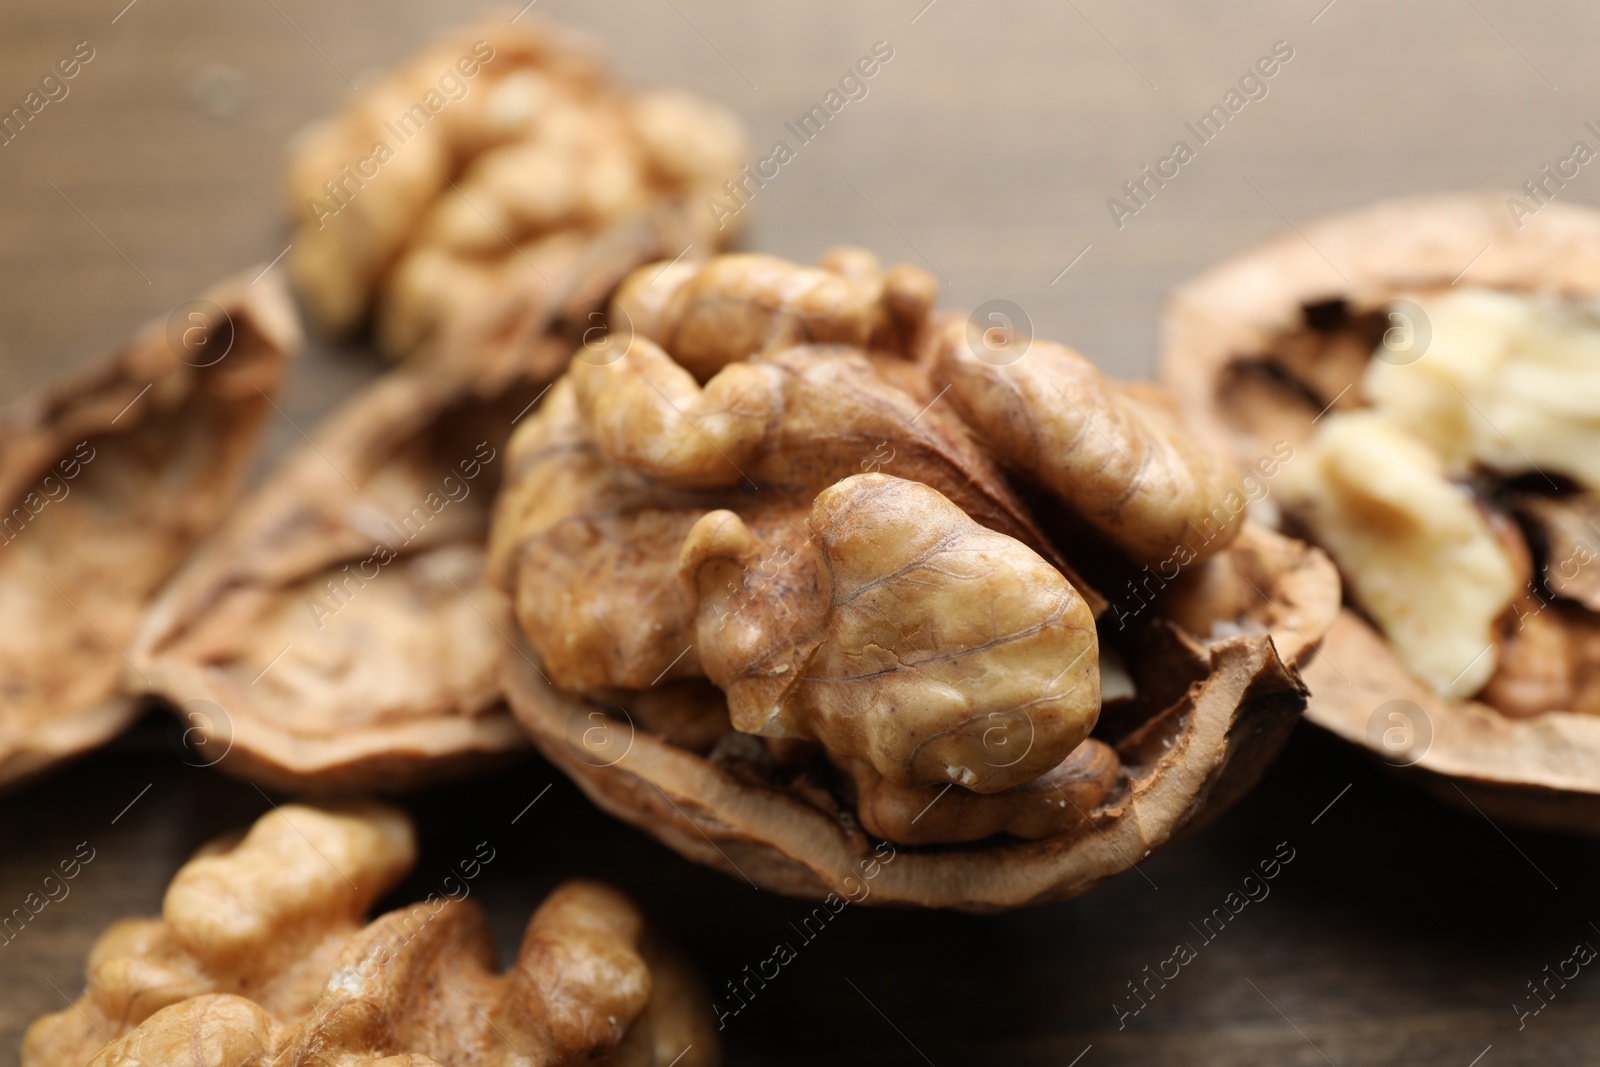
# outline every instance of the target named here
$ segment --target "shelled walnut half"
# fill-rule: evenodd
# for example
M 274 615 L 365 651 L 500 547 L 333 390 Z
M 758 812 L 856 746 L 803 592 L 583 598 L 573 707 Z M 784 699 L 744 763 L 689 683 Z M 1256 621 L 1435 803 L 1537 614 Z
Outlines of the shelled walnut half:
M 1420 767 L 1423 780 L 1450 801 L 1465 794 L 1493 817 L 1545 827 L 1600 833 L 1600 570 L 1600 217 L 1600 213 L 1553 203 L 1531 213 L 1518 197 L 1459 195 L 1389 203 L 1326 219 L 1224 263 L 1179 290 L 1168 311 L 1162 376 L 1210 438 L 1240 458 L 1287 446 L 1277 499 L 1287 528 L 1325 547 L 1340 566 L 1350 602 L 1307 675 L 1312 720 L 1396 763 Z
M 0 785 L 16 782 L 112 738 L 136 716 L 138 677 L 130 672 L 124 655 L 144 613 L 164 582 L 225 513 L 238 491 L 278 384 L 300 345 L 300 327 L 287 294 L 270 274 L 249 284 L 253 270 L 180 307 L 167 322 L 152 323 L 120 350 L 0 408 Z
M 355 96 L 341 112 L 304 130 L 290 152 L 287 189 L 296 231 L 288 265 L 316 323 L 330 332 L 347 335 L 371 319 L 379 348 L 396 359 L 431 346 L 453 348 L 452 330 L 475 319 L 507 324 L 532 319 L 535 334 L 552 308 L 585 293 L 600 303 L 622 274 L 648 259 L 684 255 L 701 259 L 736 232 L 713 219 L 702 202 L 738 172 L 746 147 L 740 122 L 718 106 L 678 91 L 628 92 L 610 80 L 598 48 L 587 37 L 508 14 L 450 34 Z
M 712 1065 L 719 1059 L 708 1001 L 691 970 L 649 932 L 636 908 L 621 894 L 592 882 L 572 881 L 557 887 L 531 916 L 516 960 L 506 973 L 495 973 L 489 926 L 479 906 L 464 899 L 466 882 L 454 873 L 444 880 L 445 892 L 364 922 L 365 914 L 413 867 L 417 850 L 411 823 L 400 811 L 371 803 L 319 808 L 290 803 L 262 816 L 248 832 L 208 844 L 176 874 L 165 895 L 161 918 L 122 919 L 104 932 L 88 954 L 85 991 L 69 1008 L 33 1022 L 21 1049 L 23 1067 L 115 1067 L 119 1064 L 227 1067 L 280 1063 L 325 1067 L 375 1062 L 472 1067 L 506 1064 Z M 459 866 L 469 880 L 494 856 L 482 846 Z
M 529 653 L 508 659 L 508 698 L 536 745 L 604 807 L 692 857 L 796 895 L 846 894 L 870 863 L 874 901 L 991 910 L 1076 895 L 1120 871 L 1250 787 L 1296 717 L 1305 693 L 1294 670 L 1338 612 L 1337 576 L 1323 555 L 1247 522 L 1239 476 L 1180 430 L 1162 397 L 1107 381 L 1076 351 L 1043 342 L 1003 367 L 969 349 L 964 323 L 933 317 L 937 286 L 925 273 L 841 248 L 810 269 L 765 256 L 723 255 L 703 265 L 642 267 L 619 288 L 610 319 L 632 327 L 580 355 L 513 439 L 490 539 L 491 578 L 509 594 Z M 873 863 L 875 838 L 904 846 L 891 863 Z

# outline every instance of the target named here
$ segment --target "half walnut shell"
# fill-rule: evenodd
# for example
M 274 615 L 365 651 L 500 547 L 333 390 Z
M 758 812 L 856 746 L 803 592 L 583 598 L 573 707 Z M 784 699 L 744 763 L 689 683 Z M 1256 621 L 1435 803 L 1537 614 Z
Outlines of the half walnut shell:
M 506 599 L 484 581 L 484 546 L 491 501 L 503 477 L 505 440 L 563 363 L 571 345 L 555 336 L 527 342 L 483 338 L 459 360 L 421 360 L 391 372 L 343 403 L 238 509 L 153 605 L 129 653 L 152 692 L 166 698 L 181 716 L 195 760 L 265 784 L 311 790 L 397 789 L 452 776 L 515 756 L 528 744 L 502 702 L 500 676 L 512 626 Z
M 1408 331 L 1412 324 L 1391 317 L 1395 301 L 1476 289 L 1543 300 L 1592 301 L 1600 297 L 1600 213 L 1556 203 L 1484 194 L 1441 196 L 1381 204 L 1321 220 L 1225 262 L 1178 290 L 1166 313 L 1162 379 L 1185 403 L 1189 419 L 1215 444 L 1246 463 L 1280 442 L 1304 450 L 1323 415 L 1363 410 L 1363 381 L 1391 326 Z M 1465 699 L 1451 699 L 1417 679 L 1370 617 L 1353 603 L 1343 611 L 1305 677 L 1312 692 L 1307 714 L 1313 722 L 1409 771 L 1449 803 L 1467 801 L 1492 818 L 1539 828 L 1600 833 L 1600 716 L 1583 682 L 1600 649 L 1587 569 L 1556 573 L 1558 560 L 1595 557 L 1584 506 L 1592 494 L 1574 491 L 1558 466 L 1542 461 L 1539 475 L 1519 478 L 1479 466 L 1464 481 L 1493 530 L 1529 589 L 1495 625 L 1501 665 L 1486 687 Z M 1557 674 L 1573 706 L 1523 703 Z M 1301 519 L 1291 507 L 1286 528 Z
M 299 324 L 286 293 L 271 274 L 250 283 L 253 273 L 220 285 L 164 322 L 151 324 L 121 350 L 12 403 L 0 413 L 0 612 L 6 623 L 0 646 L 0 783 L 12 783 L 110 739 L 132 721 L 138 707 L 124 654 L 148 605 L 193 545 L 220 520 L 240 487 L 274 392 L 301 340 Z
M 1071 897 L 1126 869 L 1247 791 L 1288 734 L 1306 695 L 1296 672 L 1338 612 L 1338 577 L 1322 553 L 1248 522 L 1229 467 L 1187 438 L 1155 392 L 1108 383 L 1075 351 L 1041 342 L 1020 360 L 988 361 L 966 342 L 964 324 L 932 317 L 933 282 L 907 267 L 884 272 L 866 252 L 835 250 L 814 270 L 755 255 L 635 273 L 616 296 L 635 332 L 576 361 L 513 442 L 490 545 L 491 579 L 510 593 L 526 646 L 507 662 L 508 699 L 533 741 L 601 806 L 689 856 L 783 893 L 988 911 Z

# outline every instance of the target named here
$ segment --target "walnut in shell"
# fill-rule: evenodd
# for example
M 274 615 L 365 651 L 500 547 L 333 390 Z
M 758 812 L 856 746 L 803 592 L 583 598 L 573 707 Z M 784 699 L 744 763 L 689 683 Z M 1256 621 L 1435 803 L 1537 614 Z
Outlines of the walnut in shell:
M 1328 548 L 1344 574 L 1350 601 L 1307 674 L 1312 721 L 1415 772 L 1448 801 L 1467 796 L 1492 817 L 1545 827 L 1600 833 L 1600 603 L 1593 596 L 1599 534 L 1589 526 L 1600 510 L 1600 378 L 1600 213 L 1485 194 L 1446 196 L 1387 203 L 1324 220 L 1226 262 L 1180 289 L 1167 314 L 1162 374 L 1199 428 L 1245 463 L 1276 450 L 1281 472 L 1276 496 L 1287 525 Z
M 286 293 L 271 274 L 250 285 L 254 272 L 218 286 L 173 321 L 152 323 L 123 348 L 0 409 L 0 611 L 6 636 L 0 642 L 0 783 L 14 782 L 107 740 L 130 722 L 136 710 L 124 656 L 146 607 L 195 542 L 215 525 L 236 494 L 279 380 L 300 343 L 300 328 Z
M 611 320 L 632 322 L 633 332 L 576 360 L 515 438 L 490 540 L 491 578 L 510 594 L 529 654 L 508 659 L 508 697 L 535 744 L 606 810 L 647 829 L 684 854 L 790 894 L 855 898 L 870 866 L 873 902 L 994 909 L 1072 896 L 1119 872 L 1251 785 L 1296 718 L 1304 692 L 1294 671 L 1338 612 L 1337 576 L 1322 554 L 1246 522 L 1235 476 L 1178 428 L 1163 399 L 1106 382 L 1080 354 L 1048 344 L 1008 368 L 981 363 L 966 346 L 964 324 L 931 317 L 937 287 L 921 270 L 884 270 L 864 251 L 844 249 L 807 269 L 765 256 L 721 256 L 704 266 L 642 267 L 619 288 Z
M 576 34 L 507 15 L 451 33 L 356 95 L 341 112 L 304 130 L 291 151 L 287 183 L 296 232 L 289 263 L 297 286 L 320 327 L 345 334 L 372 318 L 379 347 L 396 359 L 428 345 L 462 319 L 543 316 L 576 287 L 602 299 L 621 274 L 647 260 L 691 253 L 702 258 L 735 232 L 715 221 L 703 202 L 737 174 L 746 151 L 740 123 L 723 109 L 682 92 L 626 92 L 610 80 L 595 44 Z
M 641 915 L 625 897 L 601 885 L 574 880 L 559 887 L 533 912 L 518 956 L 507 973 L 495 973 L 489 926 L 477 904 L 465 901 L 470 882 L 494 856 L 486 841 L 444 881 L 445 892 L 364 923 L 366 913 L 414 864 L 417 850 L 410 821 L 399 811 L 372 803 L 319 808 L 292 803 L 261 817 L 248 832 L 207 845 L 176 874 L 166 894 L 161 918 L 121 919 L 100 936 L 87 958 L 85 991 L 70 1008 L 34 1021 L 21 1050 L 24 1067 L 208 1064 L 229 1067 L 279 1062 L 329 1066 L 377 1061 L 461 1065 L 606 1063 L 639 1067 L 715 1063 L 719 1055 L 707 999 L 690 970 L 646 930 Z

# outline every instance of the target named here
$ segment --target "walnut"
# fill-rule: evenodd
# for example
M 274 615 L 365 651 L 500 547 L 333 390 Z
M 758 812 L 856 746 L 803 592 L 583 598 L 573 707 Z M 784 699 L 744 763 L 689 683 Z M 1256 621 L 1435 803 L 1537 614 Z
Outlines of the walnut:
M 580 290 L 600 300 L 624 272 L 647 260 L 699 248 L 701 257 L 734 233 L 713 224 L 702 203 L 737 172 L 746 153 L 744 131 L 730 113 L 683 92 L 626 92 L 610 81 L 596 45 L 577 34 L 538 24 L 531 15 L 513 26 L 503 17 L 451 33 L 356 95 L 341 112 L 304 130 L 290 152 L 287 187 L 296 230 L 289 262 L 296 285 L 321 327 L 345 335 L 372 317 L 379 348 L 397 358 L 424 348 L 455 350 L 463 342 L 452 333 L 462 322 L 544 316 Z
M 1597 480 L 1593 427 L 1600 408 L 1592 371 L 1600 348 L 1600 213 L 1553 204 L 1518 222 L 1500 197 L 1451 196 L 1383 204 L 1317 223 L 1228 262 L 1180 289 L 1168 310 L 1162 375 L 1208 437 L 1243 460 L 1286 440 L 1297 457 L 1284 463 L 1284 524 L 1328 548 L 1343 572 L 1353 600 L 1307 673 L 1312 721 L 1389 757 L 1382 730 L 1368 727 L 1390 701 L 1410 701 L 1430 741 L 1405 759 L 1430 772 L 1422 781 L 1458 802 L 1457 784 L 1489 815 L 1529 825 L 1592 831 L 1600 818 L 1600 706 L 1594 686 L 1597 642 L 1592 491 Z
M 826 256 L 819 268 L 803 268 L 769 255 L 723 255 L 703 265 L 677 263 L 669 271 L 639 271 L 626 280 L 613 299 L 637 332 L 673 353 L 674 361 L 703 382 L 725 365 L 764 352 L 810 343 L 903 348 L 909 332 L 919 327 L 936 300 L 937 284 L 926 272 L 902 265 L 884 274 L 873 259 L 854 249 L 838 249 Z
M 1109 385 L 1070 349 L 1042 345 L 1038 363 L 992 377 L 949 350 L 961 333 L 932 315 L 937 288 L 923 271 L 883 268 L 863 250 L 836 249 L 814 270 L 763 256 L 721 256 L 704 265 L 645 266 L 620 285 L 609 321 L 632 324 L 577 360 L 515 436 L 490 538 L 490 579 L 509 594 L 529 654 L 507 658 L 511 707 L 538 747 L 605 807 L 691 856 L 796 895 L 846 894 L 874 852 L 869 835 L 924 848 L 883 865 L 871 901 L 988 909 L 1079 894 L 1157 848 L 1212 800 L 1226 802 L 1247 787 L 1283 738 L 1303 695 L 1293 669 L 1337 613 L 1337 579 L 1323 556 L 1250 524 L 1222 502 L 1238 483 L 1181 432 L 1163 398 Z M 1115 605 L 1106 595 L 1127 572 L 1176 560 L 1152 603 Z M 656 686 L 672 686 L 674 717 L 638 715 Z M 1106 423 L 1110 447 L 1073 441 Z M 1077 424 L 1060 414 L 1058 396 L 1077 398 Z
M 1298 464 L 1291 464 L 1284 472 L 1284 503 L 1314 532 L 1317 539 L 1344 568 L 1346 589 L 1381 628 L 1403 663 L 1439 694 L 1461 699 L 1482 689 L 1497 668 L 1497 625 L 1525 580 L 1501 543 L 1495 527 L 1470 492 L 1449 480 L 1438 458 L 1412 436 L 1371 410 L 1329 416 Z
M 167 699 L 183 718 L 198 761 L 270 785 L 323 790 L 394 789 L 467 772 L 520 754 L 528 743 L 503 704 L 500 677 L 512 626 L 507 600 L 483 576 L 490 502 L 503 476 L 505 444 L 515 419 L 529 408 L 567 352 L 566 343 L 545 337 L 532 350 L 480 348 L 475 367 L 421 363 L 393 370 L 346 401 L 248 497 L 155 603 L 128 652 L 150 691 Z
M 909 786 L 955 783 L 985 795 L 1023 785 L 1060 763 L 1089 736 L 1100 706 L 1097 643 L 1092 612 L 1064 576 L 1022 542 L 980 525 L 931 486 L 875 472 L 844 478 L 817 495 L 784 584 L 767 583 L 731 610 L 720 594 L 771 555 L 772 544 L 761 541 L 732 510 L 710 511 L 688 531 L 680 551 L 679 570 L 699 593 L 699 664 L 727 695 L 732 725 L 747 734 L 818 739 L 834 757 L 864 760 L 894 785 Z M 1007 738 L 1020 754 L 1000 751 Z
M 511 445 L 511 471 L 491 539 L 491 563 L 508 589 L 512 553 L 525 569 L 517 579 L 516 610 L 551 674 L 562 686 L 587 691 L 609 687 L 646 688 L 664 679 L 700 675 L 698 652 L 689 649 L 695 606 L 678 573 L 679 548 L 700 517 L 745 497 L 761 503 L 765 525 L 791 532 L 804 523 L 817 494 L 845 476 L 880 466 L 891 456 L 893 473 L 936 487 L 967 514 L 1021 541 L 1067 571 L 998 471 L 949 410 L 936 404 L 926 376 L 900 356 L 845 347 L 773 348 L 765 334 L 744 330 L 750 358 L 729 363 L 703 386 L 653 342 L 635 333 L 624 357 L 575 360 Z M 790 337 L 795 312 L 757 314 Z M 745 294 L 735 287 L 732 296 L 703 301 L 726 310 L 740 305 Z M 787 265 L 799 280 L 784 292 L 806 292 L 810 271 Z M 619 290 L 626 295 L 659 268 L 646 267 Z M 729 277 L 720 258 L 705 269 L 715 277 Z M 848 304 L 834 318 L 853 315 Z
M 982 359 L 966 344 L 964 323 L 947 326 L 939 348 L 938 372 L 951 383 L 951 397 L 968 423 L 978 429 L 989 452 L 1042 484 L 1139 563 L 1156 564 L 1172 556 L 1176 546 L 1187 546 L 1198 560 L 1217 553 L 1236 535 L 1245 515 L 1222 505 L 1238 476 L 1217 454 L 1197 448 L 1172 420 L 1128 390 L 1112 386 L 1088 360 L 1065 346 L 1045 341 L 1032 344 L 1023 358 L 1006 365 Z
M 250 285 L 254 270 L 179 308 L 167 322 L 152 323 L 121 349 L 0 409 L 0 607 L 7 635 L 0 649 L 0 783 L 14 782 L 110 739 L 132 721 L 137 709 L 123 655 L 151 599 L 197 541 L 221 519 L 240 486 L 275 389 L 300 343 L 300 328 L 286 293 L 271 274 Z
M 410 820 L 394 809 L 372 803 L 336 807 L 283 806 L 260 818 L 246 834 L 207 846 L 177 873 L 166 894 L 162 918 L 121 920 L 105 932 L 89 953 L 86 990 L 69 1009 L 35 1020 L 23 1040 L 24 1067 L 200 1061 L 225 1065 L 276 1062 L 341 1065 L 404 1056 L 413 1064 L 581 1063 L 712 1064 L 718 1056 L 708 1003 L 688 969 L 649 935 L 634 905 L 609 888 L 577 880 L 558 887 L 533 914 L 514 966 L 504 975 L 492 971 L 492 943 L 484 914 L 463 898 L 485 859 L 481 850 L 446 881 L 447 891 L 362 924 L 366 911 L 412 867 L 417 851 Z

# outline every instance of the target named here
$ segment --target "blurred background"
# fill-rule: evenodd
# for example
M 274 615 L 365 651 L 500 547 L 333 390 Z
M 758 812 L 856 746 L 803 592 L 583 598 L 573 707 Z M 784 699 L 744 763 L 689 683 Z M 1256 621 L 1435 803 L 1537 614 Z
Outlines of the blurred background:
M 951 308 L 1005 298 L 1024 308 L 1038 335 L 1071 343 L 1119 376 L 1151 371 L 1163 295 L 1207 264 L 1315 216 L 1386 197 L 1459 189 L 1515 189 L 1585 141 L 1600 148 L 1600 70 L 1593 61 L 1600 6 L 1491 0 L 975 3 L 965 0 L 738 5 L 692 0 L 536 0 L 523 10 L 471 3 L 274 0 L 10 0 L 0 8 L 0 111 L 16 107 L 50 67 L 86 40 L 94 58 L 0 156 L 0 403 L 100 353 L 225 275 L 273 260 L 290 241 L 280 181 L 286 140 L 447 27 L 494 10 L 587 28 L 605 40 L 623 82 L 683 86 L 738 111 L 762 156 L 880 40 L 894 56 L 855 99 L 756 196 L 743 246 L 806 261 L 846 241 L 935 271 Z M 731 1063 L 801 1063 L 823 1054 L 894 1063 L 1472 1064 L 1593 1062 L 1600 978 L 1580 976 L 1539 1017 L 1518 1021 L 1511 1002 L 1580 940 L 1600 945 L 1600 852 L 1591 844 L 1501 830 L 1390 781 L 1357 754 L 1303 728 L 1264 785 L 1228 818 L 1082 901 L 994 919 L 853 910 L 729 1028 Z M 165 882 L 191 847 L 267 808 L 255 789 L 171 758 L 162 723 L 147 723 L 113 749 L 0 802 L 0 906 L 22 899 L 57 852 L 87 837 L 101 853 L 71 898 L 0 952 L 0 1063 L 14 1062 L 22 1026 L 78 992 L 86 947 L 111 917 L 156 911 Z M 694 867 L 595 813 L 553 771 L 536 762 L 491 780 L 413 797 L 427 849 L 416 889 L 553 779 L 553 792 L 505 838 L 511 858 L 485 896 L 507 947 L 536 895 L 566 873 L 598 873 L 636 892 L 719 984 L 766 955 L 801 906 Z M 1283 840 L 1303 856 L 1159 997 L 1118 1027 L 1128 989 Z M 376 355 L 316 342 L 288 385 L 283 409 L 304 426 L 380 369 Z M 1204 145 L 1189 129 L 1268 55 L 1279 63 Z M 1123 190 L 1183 139 L 1196 155 L 1141 204 Z M 1600 204 L 1600 165 L 1567 182 L 1560 199 Z M 150 793 L 113 826 L 108 816 L 148 783 Z M 271 429 L 275 450 L 298 436 L 286 421 Z

